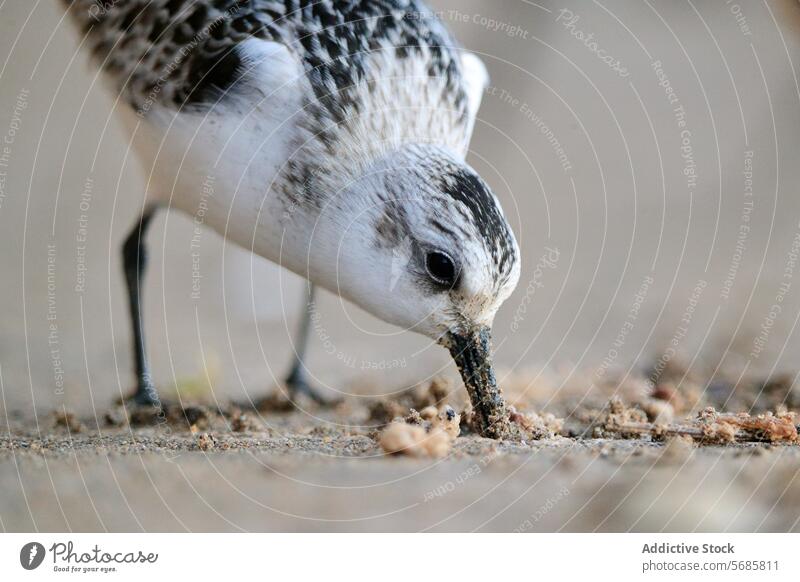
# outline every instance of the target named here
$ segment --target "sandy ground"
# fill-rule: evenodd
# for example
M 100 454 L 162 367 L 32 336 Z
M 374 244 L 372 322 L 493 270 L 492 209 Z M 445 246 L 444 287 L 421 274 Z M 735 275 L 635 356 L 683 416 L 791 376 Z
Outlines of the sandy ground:
M 591 396 L 568 416 L 560 434 L 527 442 L 497 442 L 464 432 L 443 458 L 386 455 L 379 444 L 386 408 L 404 414 L 409 403 L 425 404 L 427 385 L 406 394 L 382 399 L 349 398 L 327 410 L 301 400 L 301 410 L 284 410 L 285 403 L 279 396 L 260 404 L 261 410 L 229 405 L 221 407 L 168 404 L 165 417 L 116 406 L 98 415 L 79 418 L 61 411 L 34 419 L 21 413 L 9 418 L 0 441 L 0 522 L 6 531 L 219 531 L 795 531 L 800 521 L 800 449 L 796 444 L 750 443 L 704 446 L 678 439 L 594 438 L 587 424 L 605 394 Z M 512 384 L 508 395 L 522 408 L 542 397 L 544 389 L 517 394 Z M 613 392 L 627 400 L 636 400 L 636 383 Z M 564 388 L 564 400 L 550 398 L 554 411 L 574 400 Z M 458 388 L 442 399 L 463 408 Z M 709 404 L 706 391 L 694 408 Z M 669 402 L 659 412 L 674 413 Z

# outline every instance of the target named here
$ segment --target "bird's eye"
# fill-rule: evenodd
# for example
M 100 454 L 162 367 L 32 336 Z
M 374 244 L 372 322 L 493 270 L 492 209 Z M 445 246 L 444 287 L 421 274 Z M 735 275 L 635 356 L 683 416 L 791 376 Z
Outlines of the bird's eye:
M 435 280 L 439 284 L 450 287 L 454 285 L 457 273 L 455 265 L 453 261 L 447 254 L 437 251 L 433 251 L 426 254 L 426 269 L 431 278 Z

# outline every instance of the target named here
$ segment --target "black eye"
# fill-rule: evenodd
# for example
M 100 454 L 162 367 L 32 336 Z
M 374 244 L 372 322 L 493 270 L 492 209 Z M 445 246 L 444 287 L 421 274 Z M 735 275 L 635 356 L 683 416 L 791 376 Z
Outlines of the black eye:
M 450 287 L 454 285 L 457 273 L 453 260 L 446 254 L 442 252 L 434 251 L 426 254 L 426 269 L 431 278 L 440 284 Z

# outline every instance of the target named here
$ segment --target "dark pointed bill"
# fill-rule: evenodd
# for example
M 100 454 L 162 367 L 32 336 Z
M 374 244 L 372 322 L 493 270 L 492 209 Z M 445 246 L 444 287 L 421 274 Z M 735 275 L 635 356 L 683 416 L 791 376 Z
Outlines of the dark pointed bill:
M 475 425 L 481 436 L 499 439 L 509 437 L 510 425 L 509 410 L 496 381 L 491 359 L 491 335 L 488 327 L 483 326 L 473 330 L 448 333 L 443 343 L 449 350 L 460 372 L 470 398 L 475 416 Z

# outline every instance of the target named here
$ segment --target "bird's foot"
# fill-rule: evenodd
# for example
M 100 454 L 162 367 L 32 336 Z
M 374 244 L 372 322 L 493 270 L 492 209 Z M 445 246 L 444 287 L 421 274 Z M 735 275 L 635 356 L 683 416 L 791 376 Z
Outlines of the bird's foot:
M 307 398 L 322 407 L 332 407 L 340 403 L 342 399 L 322 396 L 317 388 L 310 384 L 304 375 L 293 372 L 286 380 L 285 384 L 288 390 L 290 400 L 294 403 L 299 398 Z
M 128 402 L 137 406 L 146 407 L 162 408 L 162 404 L 155 386 L 150 382 L 140 382 L 136 390 L 132 395 L 125 399 L 126 404 Z
M 117 399 L 116 406 L 106 412 L 105 419 L 110 426 L 126 426 L 135 427 L 160 425 L 166 421 L 167 411 L 152 383 L 140 383 L 133 393 Z

